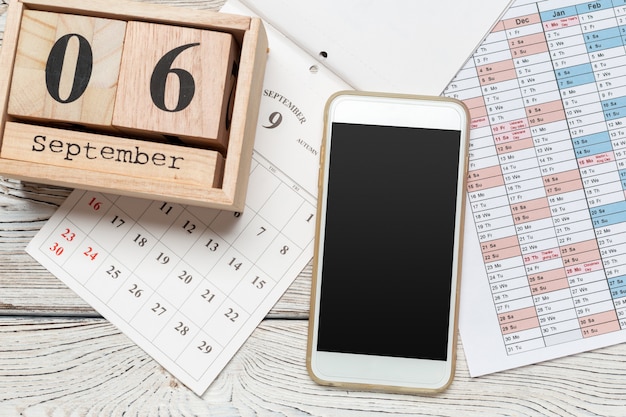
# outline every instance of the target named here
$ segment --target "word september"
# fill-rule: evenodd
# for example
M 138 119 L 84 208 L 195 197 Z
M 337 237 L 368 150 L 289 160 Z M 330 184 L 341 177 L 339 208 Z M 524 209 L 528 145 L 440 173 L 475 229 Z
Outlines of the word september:
M 57 139 L 51 139 L 48 143 L 48 138 L 43 135 L 36 135 L 33 139 L 34 143 L 31 150 L 35 152 L 44 152 L 47 150 L 52 153 L 60 154 L 64 155 L 64 160 L 71 161 L 76 157 L 81 157 L 89 160 L 93 160 L 101 158 L 107 160 L 118 163 L 126 163 L 143 165 L 151 163 L 156 166 L 162 166 L 168 169 L 181 169 L 176 164 L 184 159 L 183 157 L 171 155 L 166 155 L 160 152 L 156 152 L 149 154 L 140 150 L 139 146 L 134 146 L 134 149 L 114 148 L 110 146 L 97 147 L 88 142 L 82 145 L 75 143 L 67 142 Z

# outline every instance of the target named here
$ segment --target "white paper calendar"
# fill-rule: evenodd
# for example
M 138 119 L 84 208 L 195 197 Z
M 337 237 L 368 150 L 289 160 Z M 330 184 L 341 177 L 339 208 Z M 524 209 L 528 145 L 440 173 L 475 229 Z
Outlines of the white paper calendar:
M 312 71 L 315 61 L 266 24 L 271 50 L 268 59 L 245 210 L 241 213 L 194 207 L 80 190 L 75 190 L 30 243 L 26 251 L 65 283 L 182 382 L 199 395 L 203 393 L 313 256 L 317 173 L 325 102 L 333 92 L 350 87 L 321 66 Z

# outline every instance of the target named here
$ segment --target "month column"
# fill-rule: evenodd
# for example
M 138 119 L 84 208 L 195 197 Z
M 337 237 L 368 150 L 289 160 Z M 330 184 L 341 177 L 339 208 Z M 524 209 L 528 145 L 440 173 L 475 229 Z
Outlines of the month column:
M 611 260 L 602 260 L 597 238 L 605 234 L 604 226 L 611 226 L 605 221 L 615 222 L 615 216 L 607 217 L 602 215 L 615 212 L 619 205 L 623 205 L 623 195 L 609 136 L 600 101 L 596 78 L 608 77 L 598 70 L 594 75 L 594 67 L 604 66 L 612 60 L 601 60 L 601 51 L 616 43 L 623 55 L 623 47 L 617 28 L 610 1 L 602 1 L 542 11 L 541 15 L 567 118 L 568 126 L 583 187 L 564 194 L 564 199 L 578 209 L 565 209 L 565 204 L 555 205 L 568 216 L 555 217 L 562 220 L 557 226 L 564 262 L 583 337 L 589 337 L 619 329 L 613 304 L 606 279 L 605 266 Z M 598 55 L 594 64 L 592 55 Z M 608 73 L 616 70 L 607 68 Z
M 457 76 L 446 92 L 450 96 L 462 99 L 470 110 L 471 120 L 470 163 L 468 177 L 468 194 L 474 222 L 503 340 L 508 354 L 523 352 L 544 346 L 536 310 L 527 276 L 522 250 L 517 234 L 518 225 L 512 212 L 512 204 L 534 199 L 536 192 L 522 180 L 529 180 L 541 183 L 537 163 L 528 134 L 522 134 L 526 126 L 525 112 L 504 25 L 501 21 L 476 52 L 473 58 Z M 528 176 L 532 170 L 534 178 Z
M 626 53 L 625 43 L 626 27 L 626 0 L 614 0 L 613 5 L 620 36 L 621 42 L 608 49 L 601 51 L 593 51 L 590 55 L 593 61 L 603 59 L 593 63 L 595 68 L 601 69 L 604 76 L 599 84 L 600 98 L 603 104 L 603 108 L 610 112 L 607 116 L 607 125 L 615 154 L 621 185 L 621 190 L 626 193 L 626 174 L 626 71 L 623 64 Z M 610 226 L 613 236 L 604 236 L 598 239 L 604 261 L 609 285 L 622 330 L 626 327 L 626 261 L 620 254 L 626 253 L 626 223 L 622 213 L 612 218 L 619 220 Z
M 502 108 L 497 108 L 490 112 L 501 166 L 504 175 L 510 208 L 526 276 L 525 282 L 530 291 L 532 303 L 523 313 L 527 316 L 531 311 L 535 313 L 539 327 L 524 333 L 538 337 L 534 346 L 548 346 L 579 338 L 580 332 L 573 301 L 561 254 L 559 233 L 565 233 L 556 226 L 552 217 L 563 209 L 554 206 L 554 201 L 560 200 L 557 196 L 570 191 L 560 183 L 571 180 L 570 170 L 578 176 L 576 163 L 567 130 L 567 125 L 539 14 L 534 3 L 517 7 L 503 22 L 511 58 L 508 76 L 517 82 L 510 87 L 519 94 Z M 520 312 L 499 315 L 501 322 L 515 328 L 520 322 Z M 581 188 L 579 177 L 578 183 L 572 181 L 571 186 Z M 508 329 L 502 326 L 501 330 L 505 336 Z M 525 335 L 516 330 L 515 335 Z

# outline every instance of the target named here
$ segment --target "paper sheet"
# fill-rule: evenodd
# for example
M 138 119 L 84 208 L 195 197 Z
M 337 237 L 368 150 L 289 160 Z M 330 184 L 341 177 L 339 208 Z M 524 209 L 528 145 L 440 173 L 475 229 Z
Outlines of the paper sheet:
M 354 89 L 404 93 L 439 95 L 471 55 L 507 7 L 511 0 L 483 0 L 479 2 L 458 0 L 430 1 L 393 0 L 382 2 L 370 2 L 358 0 L 242 0 L 245 5 L 291 39 L 304 50 L 351 85 Z
M 472 121 L 468 183 L 468 218 L 466 222 L 459 329 L 471 376 L 478 376 L 626 341 L 626 174 L 626 71 L 623 65 L 626 55 L 622 33 L 626 7 L 603 0 L 591 3 L 558 0 L 537 2 L 517 1 L 445 91 L 445 95 L 462 99 L 470 109 Z

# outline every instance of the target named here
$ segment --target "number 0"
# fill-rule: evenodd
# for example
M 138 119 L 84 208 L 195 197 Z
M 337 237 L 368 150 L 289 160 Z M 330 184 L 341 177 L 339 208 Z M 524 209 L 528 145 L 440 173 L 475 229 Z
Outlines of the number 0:
M 67 34 L 58 39 L 53 46 L 47 60 L 45 72 L 47 89 L 52 98 L 58 102 L 63 103 L 70 103 L 76 100 L 85 92 L 92 74 L 93 56 L 91 47 L 88 41 L 82 36 L 78 34 Z M 59 90 L 60 86 L 61 74 L 69 42 L 72 37 L 76 37 L 79 43 L 78 53 L 75 70 L 74 78 L 71 91 L 66 99 L 61 99 Z

